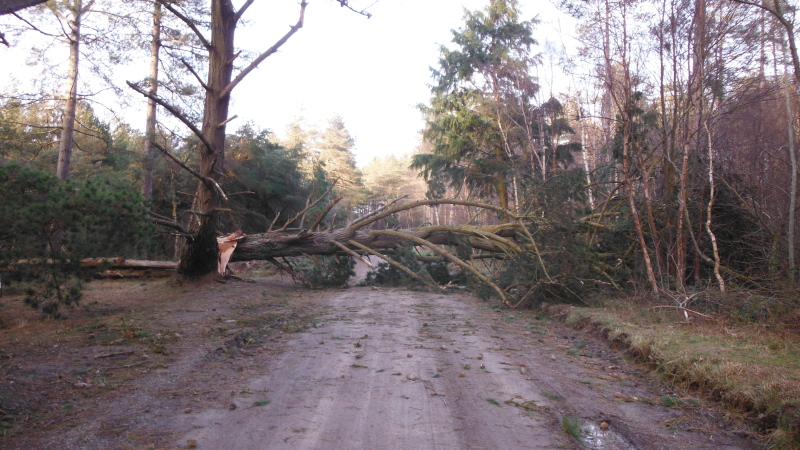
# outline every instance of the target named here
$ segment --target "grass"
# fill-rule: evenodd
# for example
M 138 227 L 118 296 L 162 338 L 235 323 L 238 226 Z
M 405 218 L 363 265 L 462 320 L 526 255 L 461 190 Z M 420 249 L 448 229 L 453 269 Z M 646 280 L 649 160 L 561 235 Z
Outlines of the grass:
M 259 400 L 254 402 L 253 405 L 255 407 L 259 407 L 268 405 L 270 402 L 270 400 L 265 399 L 263 400 Z
M 580 418 L 576 416 L 570 415 L 562 416 L 561 423 L 562 429 L 568 434 L 576 439 L 582 443 L 583 441 L 583 434 L 580 425 Z
M 721 402 L 736 416 L 742 417 L 758 432 L 762 433 L 770 446 L 777 448 L 800 448 L 800 335 L 785 332 L 786 326 L 776 327 L 765 324 L 737 322 L 725 316 L 713 321 L 694 321 L 689 323 L 673 309 L 650 309 L 648 305 L 625 303 L 612 303 L 600 308 L 572 308 L 561 306 L 545 307 L 548 313 L 563 320 L 570 327 L 603 336 L 614 347 L 620 348 L 639 360 L 648 363 L 671 385 L 688 389 L 713 400 Z M 696 401 L 687 403 L 680 399 L 664 395 L 661 400 L 663 406 L 674 408 L 695 406 Z M 579 340 L 571 350 L 581 349 Z
M 543 391 L 542 390 L 541 395 L 546 398 L 555 401 L 561 401 L 565 399 L 561 396 L 557 394 L 548 392 L 549 391 Z

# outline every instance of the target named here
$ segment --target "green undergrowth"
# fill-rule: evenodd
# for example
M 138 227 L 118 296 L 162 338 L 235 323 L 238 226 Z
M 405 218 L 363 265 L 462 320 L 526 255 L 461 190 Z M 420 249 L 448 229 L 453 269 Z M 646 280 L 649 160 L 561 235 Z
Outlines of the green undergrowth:
M 688 323 L 685 316 L 674 308 L 663 308 L 620 302 L 609 303 L 602 307 L 579 308 L 562 305 L 545 305 L 541 308 L 549 315 L 561 319 L 569 326 L 605 338 L 613 347 L 623 350 L 636 359 L 650 365 L 670 384 L 692 390 L 724 405 L 729 410 L 729 416 L 739 416 L 761 435 L 770 448 L 800 448 L 800 334 L 790 327 L 765 324 L 741 323 L 715 317 L 704 319 L 694 315 Z

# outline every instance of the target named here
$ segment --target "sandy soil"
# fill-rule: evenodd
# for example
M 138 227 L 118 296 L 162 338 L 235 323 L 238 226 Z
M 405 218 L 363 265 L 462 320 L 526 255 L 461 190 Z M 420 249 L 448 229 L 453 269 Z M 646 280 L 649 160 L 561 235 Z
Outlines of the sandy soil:
M 8 418 L 0 446 L 11 449 L 56 448 L 104 448 L 311 449 L 470 448 L 757 449 L 711 405 L 658 385 L 645 368 L 629 363 L 603 343 L 528 312 L 501 310 L 464 294 L 443 295 L 386 288 L 355 287 L 344 290 L 310 291 L 294 287 L 288 281 L 275 278 L 252 283 L 234 282 L 201 286 L 174 286 L 167 282 L 94 282 L 87 292 L 88 309 L 73 312 L 69 321 L 58 323 L 33 321 L 14 299 L 0 298 L 3 327 L 0 331 L 0 409 Z M 661 405 L 664 394 L 682 398 L 683 406 L 668 408 Z M 580 424 L 580 432 L 567 433 L 563 424 Z

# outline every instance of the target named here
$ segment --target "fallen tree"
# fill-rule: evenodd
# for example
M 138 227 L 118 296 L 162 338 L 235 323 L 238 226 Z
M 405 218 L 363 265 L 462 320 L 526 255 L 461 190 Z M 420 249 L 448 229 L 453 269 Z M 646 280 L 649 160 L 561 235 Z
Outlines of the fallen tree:
M 343 228 L 320 231 L 288 228 L 301 214 L 296 217 L 279 230 L 249 235 L 239 241 L 238 246 L 230 257 L 230 262 L 260 260 L 271 261 L 285 271 L 288 265 L 277 263 L 276 258 L 316 255 L 341 255 L 359 258 L 364 254 L 374 255 L 396 266 L 402 266 L 386 255 L 385 251 L 399 248 L 408 243 L 424 248 L 455 265 L 491 288 L 506 306 L 515 307 L 520 303 L 509 300 L 507 292 L 466 260 L 445 249 L 444 246 L 465 245 L 477 251 L 503 254 L 513 259 L 517 255 L 528 253 L 536 255 L 541 259 L 535 242 L 528 232 L 531 218 L 517 215 L 510 211 L 493 205 L 469 201 L 441 199 L 417 201 L 396 205 L 392 203 L 364 217 L 358 218 Z M 369 228 L 376 222 L 401 211 L 424 206 L 436 206 L 442 204 L 452 204 L 494 211 L 508 220 L 502 224 L 483 226 L 466 225 L 450 226 L 425 226 L 416 228 L 390 230 Z M 529 239 L 527 243 L 516 242 L 527 235 Z M 315 227 L 321 222 L 322 216 L 315 221 Z

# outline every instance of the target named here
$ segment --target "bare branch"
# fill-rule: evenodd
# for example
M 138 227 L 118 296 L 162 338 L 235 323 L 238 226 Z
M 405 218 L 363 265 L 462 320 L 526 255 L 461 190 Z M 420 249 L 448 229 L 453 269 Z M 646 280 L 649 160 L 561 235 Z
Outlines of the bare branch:
M 326 192 L 315 201 L 311 204 L 307 206 L 304 210 L 300 212 L 291 219 L 285 223 L 283 227 L 278 231 L 284 231 L 293 223 L 299 218 L 305 215 L 309 210 L 315 206 L 329 194 L 336 184 L 338 180 L 333 182 Z
M 37 27 L 26 19 L 15 13 L 13 13 L 13 16 L 22 21 L 26 23 L 32 30 L 49 37 L 60 38 L 64 36 L 57 35 L 50 33 L 44 31 Z
M 238 115 L 235 115 L 229 118 L 217 125 L 218 128 L 220 128 L 226 125 L 230 122 L 238 118 Z
M 195 23 L 189 18 L 174 8 L 170 2 L 166 0 L 155 0 L 163 6 L 187 25 L 191 29 L 201 42 L 207 50 L 212 50 L 212 45 L 205 37 L 197 27 Z
M 171 219 L 164 216 L 158 214 L 152 211 L 148 211 L 148 214 L 153 217 L 153 222 L 159 225 L 165 226 L 174 229 L 180 233 L 186 235 L 190 234 L 182 225 L 175 221 Z
M 434 200 L 422 200 L 404 204 L 397 207 L 388 209 L 376 215 L 360 221 L 356 222 L 348 227 L 351 231 L 361 228 L 400 211 L 411 209 L 421 206 L 430 206 L 442 204 L 449 204 L 467 206 L 471 206 L 491 210 L 506 215 L 511 218 L 516 219 L 520 219 L 521 217 L 510 211 L 501 207 L 472 201 L 448 199 L 436 199 Z
M 366 265 L 371 269 L 374 269 L 374 267 L 369 261 L 362 258 L 362 256 L 346 246 L 336 241 L 330 241 L 335 245 L 340 248 L 344 252 L 352 257 L 357 259 Z
M 405 195 L 404 196 L 397 198 L 393 200 L 387 204 L 380 207 L 376 210 L 366 214 L 353 220 L 350 225 L 357 222 L 363 221 L 380 213 L 393 205 L 403 199 L 407 198 L 409 196 Z
M 221 98 L 228 96 L 235 87 L 253 70 L 265 59 L 273 54 L 294 35 L 297 31 L 303 27 L 305 10 L 308 4 L 306 0 L 302 0 L 300 6 L 300 13 L 298 21 L 295 25 L 290 27 L 290 30 L 271 47 L 261 54 L 244 69 L 222 90 L 219 96 Z M 241 9 L 246 9 L 247 4 Z M 238 19 L 239 13 L 236 14 Z M 244 11 L 240 10 L 240 13 Z
M 427 240 L 412 235 L 391 230 L 374 230 L 369 233 L 371 234 L 391 236 L 411 241 L 424 246 L 448 259 L 463 269 L 468 271 L 477 278 L 491 287 L 497 292 L 502 302 L 508 306 L 514 308 L 515 306 L 508 301 L 504 292 L 493 282 L 479 271 L 456 256 Z
M 313 231 L 322 221 L 324 218 L 337 203 L 343 199 L 343 198 L 344 197 L 340 196 L 336 198 L 327 206 L 327 207 L 323 213 L 318 217 L 314 223 L 309 229 L 309 230 Z
M 185 163 L 173 155 L 167 150 L 155 141 L 151 141 L 152 145 L 154 146 L 181 167 L 192 175 L 197 178 L 202 182 L 210 189 L 214 189 L 214 186 L 209 182 L 211 179 L 202 175 L 190 167 Z
M 204 89 L 205 91 L 209 91 L 207 84 L 203 81 L 199 75 L 194 69 L 184 58 L 180 58 L 180 60 L 189 71 L 193 74 L 196 79 Z
M 314 286 L 304 277 L 293 269 L 289 264 L 284 265 L 278 261 L 274 258 L 271 258 L 267 260 L 280 269 L 287 273 L 294 279 L 298 279 L 302 281 L 306 286 L 313 289 Z
M 253 4 L 254 0 L 247 0 L 245 4 L 236 12 L 234 21 L 238 23 L 241 18 L 248 8 Z
M 412 271 L 403 265 L 384 255 L 360 243 L 350 239 L 347 243 L 383 260 L 421 282 L 436 290 L 440 290 L 440 286 L 437 286 L 418 274 Z
M 129 87 L 146 97 L 152 100 L 169 111 L 172 115 L 186 125 L 200 140 L 207 148 L 209 151 L 213 151 L 213 146 L 209 140 L 205 137 L 200 129 L 182 113 L 175 107 L 171 105 L 159 97 L 152 94 L 142 89 L 135 84 L 129 81 L 126 81 Z
M 218 210 L 228 212 L 229 218 L 234 229 L 234 231 L 240 230 L 230 205 L 228 197 L 218 183 L 212 178 L 204 176 L 192 169 L 186 164 L 173 155 L 167 150 L 156 142 L 154 140 L 151 144 L 181 167 L 200 180 L 208 189 L 217 191 L 227 208 Z
M 368 18 L 369 18 L 373 17 L 371 13 L 366 12 L 366 9 L 369 9 L 369 7 L 359 11 L 355 9 L 348 4 L 348 0 L 337 0 L 343 8 L 344 7 L 356 13 L 364 16 Z
M 267 232 L 271 232 L 274 226 L 281 214 L 281 212 L 278 212 L 273 220 L 270 225 Z
M 228 212 L 229 218 L 234 229 L 234 231 L 240 230 L 240 229 L 233 213 L 233 211 L 230 205 L 228 197 L 217 182 L 217 181 L 210 177 L 206 177 L 209 183 L 211 183 L 215 189 L 219 194 L 223 200 L 224 203 L 227 208 L 224 211 Z

